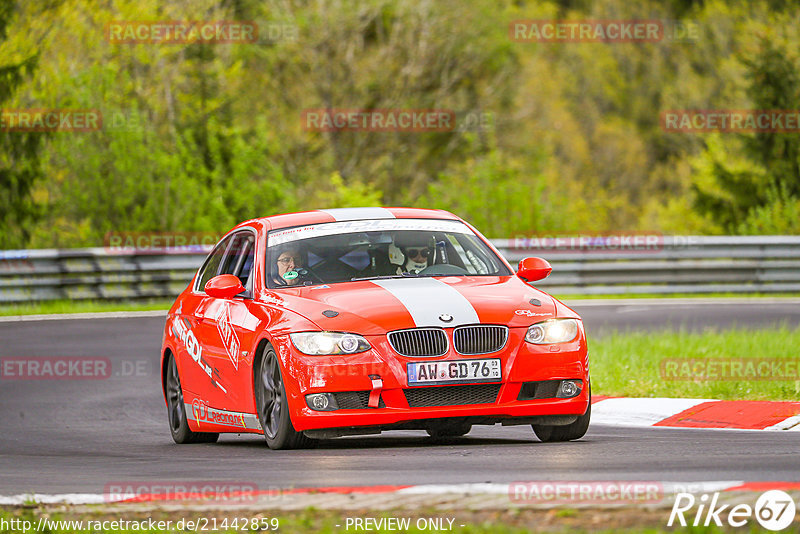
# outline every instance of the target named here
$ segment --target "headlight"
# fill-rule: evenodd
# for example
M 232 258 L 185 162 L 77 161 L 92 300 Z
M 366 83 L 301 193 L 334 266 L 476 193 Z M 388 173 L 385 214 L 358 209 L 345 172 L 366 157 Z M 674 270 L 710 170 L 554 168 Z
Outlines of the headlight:
M 349 333 L 327 332 L 305 332 L 289 334 L 292 342 L 299 351 L 309 355 L 328 355 L 351 354 L 363 352 L 371 348 L 368 342 L 360 335 Z
M 571 341 L 577 336 L 578 330 L 577 320 L 573 319 L 551 319 L 530 326 L 526 334 L 525 339 L 527 342 L 535 344 L 542 344 L 563 343 Z

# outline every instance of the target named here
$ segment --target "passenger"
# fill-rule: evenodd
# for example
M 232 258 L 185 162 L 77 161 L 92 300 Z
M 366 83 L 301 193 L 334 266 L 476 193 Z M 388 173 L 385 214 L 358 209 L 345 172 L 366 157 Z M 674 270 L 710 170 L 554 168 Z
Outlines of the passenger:
M 430 246 L 430 238 L 423 234 L 413 233 L 415 234 L 396 235 L 394 242 L 389 248 L 389 261 L 397 267 L 396 272 L 398 274 L 408 273 L 415 274 L 428 267 L 433 259 L 433 247 Z
M 296 285 L 305 279 L 304 275 L 306 271 L 303 267 L 302 256 L 298 248 L 287 248 L 281 252 L 276 261 L 277 270 L 274 271 L 273 280 L 277 286 L 292 286 Z

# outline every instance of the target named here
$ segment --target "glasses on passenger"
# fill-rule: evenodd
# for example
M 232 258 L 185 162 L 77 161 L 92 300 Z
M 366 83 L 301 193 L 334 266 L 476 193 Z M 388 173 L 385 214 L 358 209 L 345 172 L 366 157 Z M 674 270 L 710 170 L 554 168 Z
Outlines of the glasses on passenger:
M 430 253 L 430 249 L 426 247 L 424 248 L 406 248 L 407 252 L 410 257 L 418 257 L 427 258 Z
M 288 264 L 293 263 L 296 265 L 300 263 L 298 258 L 291 257 L 286 257 L 282 258 L 279 258 L 276 262 L 285 265 L 290 265 Z

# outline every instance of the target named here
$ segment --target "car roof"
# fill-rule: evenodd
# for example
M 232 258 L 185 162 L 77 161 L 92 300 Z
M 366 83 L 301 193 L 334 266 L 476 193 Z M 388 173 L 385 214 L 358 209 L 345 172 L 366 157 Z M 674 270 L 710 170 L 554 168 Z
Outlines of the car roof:
M 403 218 L 460 220 L 456 215 L 443 210 L 396 207 L 387 208 L 381 207 L 359 207 L 355 208 L 337 208 L 276 215 L 247 221 L 240 226 L 255 222 L 259 222 L 265 225 L 267 229 L 277 229 L 312 224 L 317 224 L 340 221 Z

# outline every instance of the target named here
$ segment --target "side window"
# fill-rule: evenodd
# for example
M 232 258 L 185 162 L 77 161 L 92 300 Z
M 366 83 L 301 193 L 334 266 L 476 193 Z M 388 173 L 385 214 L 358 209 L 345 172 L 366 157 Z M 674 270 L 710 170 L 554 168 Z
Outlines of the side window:
M 462 244 L 465 250 L 465 254 L 468 260 L 475 268 L 479 274 L 495 274 L 501 272 L 500 266 L 487 255 L 481 252 L 478 246 L 479 242 L 476 237 L 470 236 L 464 236 Z
M 255 249 L 254 242 L 251 237 L 249 250 L 245 257 L 240 273 L 238 275 L 243 285 L 248 291 L 252 292 L 253 289 L 252 282 L 253 267 L 255 258 Z
M 340 261 L 360 271 L 367 268 L 370 264 L 370 256 L 366 249 L 357 249 L 349 252 L 338 259 Z
M 451 245 L 456 251 L 458 256 L 464 264 L 464 268 L 471 274 L 478 274 L 480 268 L 475 266 L 476 260 L 475 255 L 470 252 L 465 252 L 461 244 L 453 234 L 447 234 L 447 238 Z M 482 270 L 485 274 L 485 265 Z
M 245 288 L 252 289 L 248 284 L 254 261 L 255 247 L 254 248 L 255 237 L 249 232 L 245 232 L 234 235 L 234 241 L 228 250 L 223 261 L 223 265 L 219 274 L 231 274 L 239 277 L 242 283 Z
M 204 291 L 205 284 L 212 278 L 217 275 L 221 263 L 226 249 L 230 243 L 232 237 L 228 237 L 217 245 L 207 259 L 198 277 L 199 281 L 195 289 L 199 291 Z

